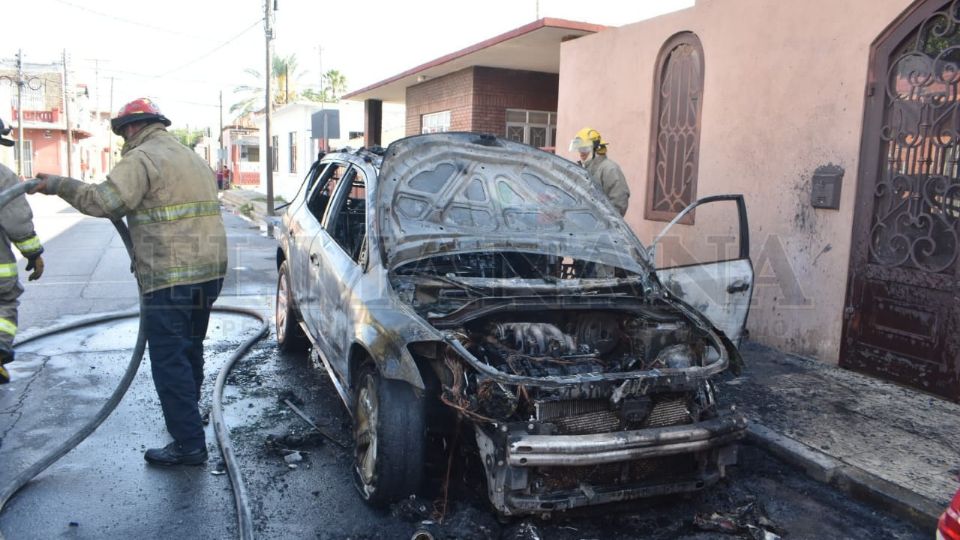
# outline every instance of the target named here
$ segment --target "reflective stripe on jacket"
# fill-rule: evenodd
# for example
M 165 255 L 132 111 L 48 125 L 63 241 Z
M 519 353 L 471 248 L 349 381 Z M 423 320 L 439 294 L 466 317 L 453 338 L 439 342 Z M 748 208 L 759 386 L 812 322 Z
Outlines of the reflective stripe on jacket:
M 133 242 L 138 273 L 144 293 L 174 285 L 200 283 L 225 276 L 227 263 L 226 236 L 217 198 L 217 188 L 213 171 L 198 155 L 181 144 L 157 122 L 146 126 L 125 144 L 122 158 L 110 173 L 106 181 L 95 185 L 64 178 L 57 193 L 84 214 L 115 219 L 126 217 Z
M 16 278 L 17 274 L 16 258 L 11 248 L 12 242 L 24 257 L 29 258 L 43 253 L 43 247 L 35 232 L 32 220 L 33 215 L 25 196 L 20 196 L 8 203 L 0 212 L 0 258 L 0 278 Z M 19 179 L 15 173 L 7 167 L 0 164 L 0 191 L 15 186 L 19 183 Z

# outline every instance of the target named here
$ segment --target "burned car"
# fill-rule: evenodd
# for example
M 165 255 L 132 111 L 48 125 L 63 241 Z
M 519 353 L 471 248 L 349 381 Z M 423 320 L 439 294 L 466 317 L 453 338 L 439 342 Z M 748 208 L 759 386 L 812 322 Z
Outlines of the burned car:
M 361 496 L 370 503 L 387 503 L 420 490 L 432 455 L 448 450 L 458 429 L 467 431 L 484 467 L 490 503 L 502 515 L 543 514 L 581 506 L 698 490 L 718 480 L 736 460 L 736 442 L 744 436 L 747 422 L 737 411 L 720 409 L 713 378 L 740 363 L 737 345 L 743 331 L 753 285 L 742 196 L 718 196 L 698 201 L 697 205 L 726 201 L 735 207 L 741 243 L 736 254 L 722 261 L 654 270 L 654 257 L 576 164 L 531 147 L 487 135 L 445 133 L 409 137 L 377 152 L 363 150 L 326 155 L 314 165 L 300 192 L 283 215 L 278 253 L 277 338 L 281 350 L 312 346 L 312 358 L 326 371 L 353 418 L 356 480 Z

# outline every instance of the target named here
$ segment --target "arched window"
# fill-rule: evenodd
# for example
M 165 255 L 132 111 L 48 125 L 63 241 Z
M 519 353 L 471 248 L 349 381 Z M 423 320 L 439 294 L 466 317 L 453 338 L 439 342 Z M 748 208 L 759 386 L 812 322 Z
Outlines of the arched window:
M 696 199 L 702 94 L 703 90 L 704 64 L 702 47 L 696 35 L 690 32 L 684 32 L 675 35 L 666 42 L 659 55 L 655 75 L 655 90 L 652 111 L 652 123 L 650 157 L 645 214 L 645 219 L 668 221 Z M 692 222 L 692 214 L 684 220 Z

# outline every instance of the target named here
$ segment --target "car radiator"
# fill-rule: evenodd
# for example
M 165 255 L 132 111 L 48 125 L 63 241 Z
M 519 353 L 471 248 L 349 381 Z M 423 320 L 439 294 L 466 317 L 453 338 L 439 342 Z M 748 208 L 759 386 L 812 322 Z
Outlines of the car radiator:
M 612 407 L 608 399 L 544 401 L 535 403 L 536 418 L 540 421 L 550 423 L 556 426 L 558 435 L 580 435 L 606 433 L 620 430 L 653 427 L 662 427 L 687 424 L 693 421 L 688 403 L 688 396 L 684 394 L 664 394 L 652 396 L 649 412 L 639 423 L 625 421 L 617 408 Z

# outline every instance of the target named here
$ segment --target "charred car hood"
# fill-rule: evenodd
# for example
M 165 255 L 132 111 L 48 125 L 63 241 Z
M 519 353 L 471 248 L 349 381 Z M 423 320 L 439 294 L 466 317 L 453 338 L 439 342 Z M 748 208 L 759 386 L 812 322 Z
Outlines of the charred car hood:
M 621 217 L 589 179 L 584 168 L 564 159 L 529 146 L 493 137 L 467 133 L 445 133 L 409 137 L 389 145 L 380 171 L 376 203 L 385 261 L 389 269 L 432 255 L 487 251 L 521 251 L 594 261 L 639 273 L 647 272 L 641 245 Z

